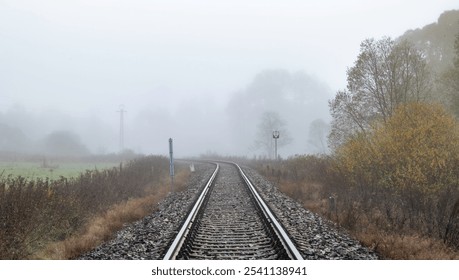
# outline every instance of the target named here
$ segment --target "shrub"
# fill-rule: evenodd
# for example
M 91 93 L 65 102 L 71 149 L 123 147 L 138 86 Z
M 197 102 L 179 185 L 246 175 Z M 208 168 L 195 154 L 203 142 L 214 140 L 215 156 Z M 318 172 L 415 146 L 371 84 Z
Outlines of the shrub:
M 447 219 L 457 195 L 459 167 L 459 126 L 455 118 L 438 105 L 418 103 L 412 103 L 399 106 L 395 111 L 392 117 L 384 124 L 376 124 L 374 129 L 370 132 L 357 134 L 337 151 L 335 170 L 343 177 L 343 185 L 349 187 L 368 209 L 375 206 L 385 214 L 387 220 L 400 229 L 413 229 L 420 230 L 425 234 L 438 237 L 444 237 L 447 224 Z
M 155 189 L 167 173 L 169 168 L 168 161 L 165 157 L 151 156 L 136 159 L 131 161 L 124 166 L 106 170 L 87 170 L 78 177 L 69 179 L 61 177 L 57 180 L 40 179 L 29 181 L 22 177 L 12 177 L 0 178 L 0 259 L 24 259 L 30 257 L 33 252 L 43 247 L 50 242 L 64 240 L 82 228 L 85 223 L 94 216 L 108 210 L 113 205 L 134 198 L 141 197 Z

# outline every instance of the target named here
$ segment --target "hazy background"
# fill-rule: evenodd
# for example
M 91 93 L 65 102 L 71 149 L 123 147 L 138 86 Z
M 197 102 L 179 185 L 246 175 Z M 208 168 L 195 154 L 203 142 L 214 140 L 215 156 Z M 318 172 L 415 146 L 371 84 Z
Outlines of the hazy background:
M 407 30 L 419 28 L 435 21 L 444 10 L 458 9 L 457 0 L 432 1 L 356 1 L 325 0 L 321 1 L 289 0 L 278 1 L 262 0 L 207 1 L 163 0 L 80 0 L 70 1 L 48 0 L 0 0 L 0 127 L 1 131 L 23 140 L 2 145 L 12 150 L 38 151 L 45 138 L 57 131 L 69 131 L 92 153 L 119 152 L 119 106 L 123 103 L 125 111 L 125 147 L 141 153 L 167 154 L 168 137 L 174 137 L 176 155 L 184 156 L 212 153 L 249 156 L 265 154 L 263 150 L 254 149 L 257 127 L 264 112 L 276 112 L 285 122 L 292 141 L 278 151 L 283 156 L 327 151 L 320 143 L 324 135 L 311 136 L 311 126 L 328 123 L 329 117 L 327 102 L 339 90 L 346 87 L 346 69 L 352 65 L 359 52 L 359 45 L 364 38 L 398 37 Z

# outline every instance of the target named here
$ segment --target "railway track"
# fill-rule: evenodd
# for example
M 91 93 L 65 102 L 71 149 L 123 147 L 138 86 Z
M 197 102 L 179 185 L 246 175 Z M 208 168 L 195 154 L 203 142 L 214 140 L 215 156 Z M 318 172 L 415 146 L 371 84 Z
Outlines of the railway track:
M 213 190 L 209 189 L 207 201 L 201 203 L 210 208 L 220 209 L 212 214 L 195 214 L 191 216 L 188 226 L 177 224 L 188 219 L 191 208 L 204 187 L 211 186 L 208 182 L 216 167 L 207 163 L 196 164 L 196 170 L 191 177 L 186 190 L 179 192 L 172 192 L 158 204 L 158 209 L 142 219 L 127 225 L 110 240 L 78 257 L 78 259 L 105 260 L 151 259 L 156 260 L 164 259 L 167 251 L 167 259 L 274 259 L 293 258 L 283 244 L 288 242 L 279 237 L 271 239 L 271 235 L 278 236 L 283 234 L 264 226 L 273 223 L 273 219 L 263 222 L 256 222 L 257 218 L 248 213 L 259 213 L 256 204 L 246 199 L 252 196 L 251 192 L 233 185 L 244 185 L 237 168 L 220 164 L 218 175 L 214 177 Z M 355 260 L 378 259 L 376 254 L 345 233 L 340 231 L 321 217 L 307 210 L 299 203 L 279 192 L 277 187 L 255 171 L 248 168 L 243 170 L 257 186 L 259 192 L 293 239 L 303 258 L 312 260 L 349 259 Z M 236 222 L 239 218 L 249 226 L 244 227 Z M 207 228 L 203 231 L 191 229 L 193 227 Z M 217 193 L 223 193 L 219 198 L 213 196 Z M 237 200 L 243 201 L 242 205 L 237 205 Z M 229 202 L 236 196 L 235 202 Z M 251 208 L 246 213 L 245 207 Z M 181 237 L 176 237 L 181 230 Z M 229 203 L 219 205 L 225 201 Z M 231 209 L 242 210 L 237 212 Z
M 262 199 L 240 167 L 232 163 L 217 163 L 215 170 L 188 215 L 164 257 L 165 260 L 174 259 L 303 259 L 301 255 L 285 230 Z

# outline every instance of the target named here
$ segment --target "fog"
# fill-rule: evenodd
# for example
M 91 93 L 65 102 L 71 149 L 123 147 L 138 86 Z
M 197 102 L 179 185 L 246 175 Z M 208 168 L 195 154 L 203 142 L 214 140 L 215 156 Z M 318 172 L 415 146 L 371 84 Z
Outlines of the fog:
M 139 0 L 134 1 L 84 0 L 65 1 L 49 0 L 0 0 L 0 150 L 42 154 L 53 133 L 63 132 L 90 153 L 108 153 L 119 152 L 120 105 L 124 107 L 124 147 L 138 153 L 168 154 L 168 138 L 173 138 L 177 157 L 210 154 L 271 157 L 270 150 L 256 145 L 261 122 L 265 113 L 274 113 L 282 122 L 280 140 L 289 137 L 291 141 L 279 144 L 279 154 L 283 157 L 299 154 L 328 152 L 324 144 L 329 116 L 327 103 L 338 90 L 346 87 L 346 69 L 352 65 L 359 51 L 360 42 L 366 38 L 395 37 L 402 35 L 406 30 L 419 28 L 436 20 L 443 11 L 457 8 L 457 1 L 365 1 L 235 0 L 231 1 Z

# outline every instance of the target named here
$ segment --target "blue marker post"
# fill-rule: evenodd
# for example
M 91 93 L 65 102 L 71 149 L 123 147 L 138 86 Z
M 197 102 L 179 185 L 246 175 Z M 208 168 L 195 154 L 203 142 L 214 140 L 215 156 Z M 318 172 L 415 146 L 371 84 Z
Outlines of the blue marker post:
M 171 186 L 171 191 L 173 191 L 174 179 L 175 172 L 174 171 L 173 151 L 173 142 L 172 138 L 169 138 L 169 145 L 170 163 L 170 168 Z

